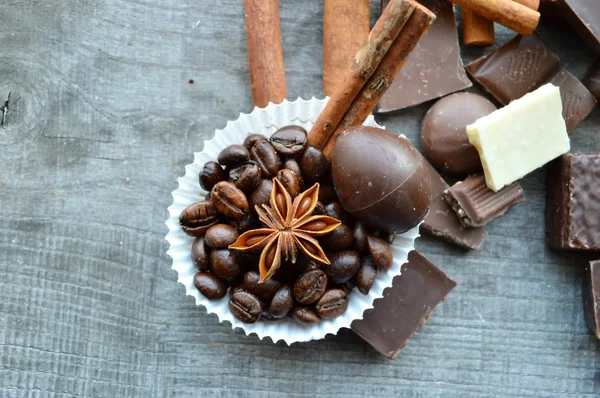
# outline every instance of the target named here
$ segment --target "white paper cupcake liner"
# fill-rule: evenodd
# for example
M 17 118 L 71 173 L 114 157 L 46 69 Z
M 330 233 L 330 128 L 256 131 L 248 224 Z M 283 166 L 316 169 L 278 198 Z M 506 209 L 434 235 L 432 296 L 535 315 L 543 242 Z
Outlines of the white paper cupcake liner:
M 259 133 L 268 137 L 281 127 L 292 124 L 301 126 L 309 131 L 329 99 L 320 100 L 313 98 L 309 100 L 299 98 L 292 102 L 285 100 L 282 104 L 276 105 L 271 103 L 265 108 L 255 108 L 251 114 L 241 114 L 237 120 L 228 122 L 224 130 L 216 130 L 214 138 L 205 142 L 204 151 L 194 153 L 194 162 L 186 166 L 186 174 L 178 179 L 179 188 L 172 192 L 173 203 L 168 209 L 170 215 L 166 223 L 169 229 L 166 239 L 171 245 L 167 253 L 173 260 L 172 269 L 178 272 L 178 281 L 185 286 L 186 294 L 194 297 L 197 305 L 203 305 L 209 313 L 215 313 L 221 322 L 227 321 L 235 328 L 242 328 L 247 335 L 254 333 L 261 339 L 268 337 L 274 342 L 282 340 L 289 344 L 321 339 L 328 334 L 336 334 L 340 328 L 348 328 L 353 320 L 362 319 L 364 311 L 373 307 L 374 300 L 382 297 L 384 289 L 392 285 L 393 277 L 400 275 L 402 265 L 407 261 L 408 253 L 414 249 L 414 241 L 419 236 L 418 227 L 396 237 L 395 242 L 391 246 L 394 257 L 392 266 L 386 271 L 378 272 L 375 282 L 369 293 L 364 295 L 354 288 L 349 296 L 349 305 L 347 311 L 341 316 L 332 320 L 324 320 L 314 325 L 302 325 L 289 318 L 283 319 L 275 322 L 259 321 L 253 324 L 245 324 L 233 317 L 228 308 L 229 294 L 220 300 L 211 301 L 202 296 L 193 284 L 193 277 L 198 272 L 191 259 L 191 248 L 194 238 L 185 234 L 179 224 L 179 215 L 188 205 L 203 199 L 206 193 L 199 185 L 198 179 L 203 166 L 207 161 L 216 160 L 220 151 L 228 145 L 241 143 L 249 133 Z M 373 116 L 369 116 L 363 125 L 383 128 L 375 122 Z

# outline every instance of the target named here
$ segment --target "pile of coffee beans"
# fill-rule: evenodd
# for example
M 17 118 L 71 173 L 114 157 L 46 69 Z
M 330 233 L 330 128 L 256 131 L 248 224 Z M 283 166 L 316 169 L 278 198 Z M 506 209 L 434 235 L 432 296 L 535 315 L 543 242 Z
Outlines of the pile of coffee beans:
M 329 160 L 318 149 L 307 146 L 307 132 L 300 126 L 286 126 L 274 133 L 270 140 L 259 134 L 251 134 L 244 140 L 243 145 L 231 145 L 222 150 L 216 161 L 206 162 L 199 177 L 200 186 L 209 192 L 204 199 L 187 207 L 180 215 L 180 223 L 183 231 L 196 238 L 192 246 L 192 260 L 199 271 L 194 278 L 194 285 L 209 300 L 218 300 L 230 294 L 229 308 L 233 315 L 242 322 L 253 323 L 259 320 L 274 321 L 290 316 L 302 323 L 316 323 L 323 319 L 332 319 L 343 314 L 347 309 L 350 291 L 356 287 L 362 294 L 367 294 L 374 283 L 378 270 L 385 270 L 392 265 L 391 244 L 395 235 L 380 234 L 370 230 L 347 213 L 339 202 L 331 180 Z M 278 178 L 293 198 L 316 183 L 320 183 L 319 202 L 314 211 L 315 215 L 328 215 L 341 221 L 341 225 L 330 233 L 318 239 L 330 262 L 328 266 L 314 261 L 300 253 L 295 265 L 282 259 L 282 264 L 272 279 L 259 283 L 258 263 L 260 254 L 230 250 L 228 246 L 235 242 L 240 234 L 249 230 L 263 227 L 257 217 L 255 206 L 268 205 L 273 185 L 273 178 Z

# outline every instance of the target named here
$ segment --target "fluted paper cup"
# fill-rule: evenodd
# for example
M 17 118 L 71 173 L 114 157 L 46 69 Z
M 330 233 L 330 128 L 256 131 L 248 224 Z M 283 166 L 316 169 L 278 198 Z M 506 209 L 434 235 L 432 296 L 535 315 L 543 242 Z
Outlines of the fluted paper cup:
M 309 131 L 329 99 L 319 100 L 314 98 L 306 100 L 300 98 L 292 102 L 286 101 L 278 105 L 270 104 L 265 108 L 255 108 L 251 114 L 241 114 L 237 120 L 228 122 L 224 130 L 216 130 L 214 138 L 205 142 L 203 151 L 194 153 L 194 162 L 186 166 L 186 174 L 178 179 L 179 188 L 172 192 L 173 204 L 168 208 L 169 218 L 166 223 L 169 229 L 166 239 L 171 245 L 167 253 L 172 259 L 172 267 L 178 274 L 178 281 L 184 285 L 186 294 L 195 298 L 196 304 L 204 306 L 208 313 L 216 314 L 219 320 L 229 322 L 233 328 L 242 328 L 247 335 L 255 334 L 261 339 L 268 337 L 274 342 L 282 340 L 287 344 L 322 339 L 328 334 L 335 334 L 342 328 L 349 328 L 352 321 L 363 318 L 364 311 L 373 307 L 374 300 L 382 297 L 384 289 L 392 285 L 393 278 L 401 273 L 401 265 L 407 261 L 408 253 L 414 249 L 414 241 L 419 236 L 418 227 L 396 237 L 395 241 L 391 246 L 394 257 L 392 266 L 386 271 L 380 271 L 368 295 L 364 295 L 354 288 L 349 295 L 349 306 L 344 314 L 332 320 L 325 320 L 313 325 L 303 325 L 288 317 L 275 322 L 259 321 L 253 324 L 245 324 L 234 317 L 228 308 L 229 294 L 219 300 L 209 300 L 200 294 L 193 284 L 193 277 L 198 272 L 192 261 L 191 248 L 194 238 L 185 234 L 179 224 L 179 215 L 188 205 L 203 199 L 206 193 L 199 185 L 199 175 L 206 161 L 215 160 L 222 149 L 232 144 L 241 144 L 249 133 L 259 133 L 268 137 L 281 127 L 288 125 L 299 125 Z M 370 115 L 363 125 L 381 128 Z

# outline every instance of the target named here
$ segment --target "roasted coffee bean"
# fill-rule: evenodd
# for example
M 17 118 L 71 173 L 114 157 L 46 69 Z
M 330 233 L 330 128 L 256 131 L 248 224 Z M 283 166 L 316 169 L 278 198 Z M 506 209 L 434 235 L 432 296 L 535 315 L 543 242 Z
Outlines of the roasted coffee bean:
M 364 256 L 361 261 L 361 267 L 358 272 L 356 278 L 356 282 L 358 290 L 365 295 L 368 294 L 370 290 L 374 283 L 375 279 L 377 275 L 377 269 L 373 260 L 371 256 Z
M 307 145 L 307 133 L 305 129 L 299 126 L 292 125 L 283 127 L 278 130 L 271 136 L 270 141 L 274 148 L 280 155 L 294 157 L 303 153 Z
M 277 321 L 278 319 L 270 313 L 268 309 L 264 308 L 264 304 L 263 306 L 263 311 L 260 318 L 261 321 Z
M 384 240 L 389 244 L 391 245 L 394 243 L 396 236 L 396 234 L 394 233 L 380 232 L 379 235 L 380 238 Z
M 233 252 L 228 249 L 213 249 L 210 254 L 210 268 L 213 274 L 220 278 L 220 279 L 228 282 L 232 282 L 237 277 L 241 274 L 240 266 L 237 258 Z
M 353 232 L 354 238 L 353 249 L 363 254 L 368 253 L 367 238 L 369 234 L 367 230 L 361 222 L 356 222 Z
M 327 214 L 326 208 L 325 207 L 322 202 L 318 201 L 313 211 L 312 215 L 323 215 Z
M 242 285 L 240 284 L 238 284 L 234 286 L 230 289 L 230 295 L 233 295 L 235 292 L 240 291 L 245 291 Z
M 343 284 L 342 285 L 342 286 L 347 293 L 348 293 L 354 289 L 357 285 L 357 274 L 354 275 L 356 276 L 354 276 Z
M 294 172 L 288 169 L 280 169 L 277 174 L 277 178 L 288 192 L 293 199 L 300 194 L 300 184 L 298 178 Z
M 212 248 L 217 249 L 222 249 L 227 248 L 236 241 L 238 237 L 238 233 L 235 227 L 225 224 L 216 224 L 207 230 L 204 238 L 207 245 Z
M 256 206 L 260 207 L 264 204 L 268 204 L 270 199 L 271 192 L 273 188 L 273 183 L 271 179 L 261 179 L 258 185 L 249 195 L 249 204 L 251 212 L 256 212 Z
M 249 134 L 245 139 L 243 143 L 244 147 L 249 151 L 257 142 L 263 141 L 268 142 L 268 140 L 264 135 L 258 134 Z
M 273 298 L 269 307 L 269 312 L 276 318 L 281 318 L 287 315 L 293 306 L 293 299 L 291 290 L 288 285 L 284 285 L 276 292 Z
M 321 321 L 320 320 L 319 316 L 311 309 L 307 307 L 294 307 L 291 312 L 293 318 L 301 323 L 310 324 L 315 324 Z
M 234 226 L 240 234 L 245 232 L 249 230 L 259 228 L 259 221 L 257 215 L 254 213 L 249 212 L 246 216 L 238 220 L 231 220 L 230 225 Z
M 208 191 L 210 191 L 215 184 L 226 179 L 226 174 L 222 167 L 218 163 L 213 161 L 208 161 L 203 167 L 203 169 L 199 176 L 199 181 L 202 188 Z
M 265 141 L 259 141 L 250 149 L 250 158 L 257 163 L 261 170 L 263 178 L 273 178 L 276 174 L 279 168 L 279 156 L 271 144 Z
M 335 253 L 330 258 L 330 264 L 323 264 L 322 268 L 331 282 L 338 284 L 342 284 L 354 276 L 361 266 L 360 257 L 356 251 L 346 250 Z
M 261 178 L 261 171 L 257 163 L 253 161 L 248 161 L 234 168 L 229 171 L 229 181 L 233 183 L 237 187 L 244 192 L 249 192 L 256 188 Z
M 275 294 L 279 289 L 281 287 L 281 283 L 277 280 L 272 278 L 262 282 L 263 283 L 259 283 L 260 275 L 255 271 L 251 271 L 244 274 L 243 285 L 244 289 L 254 294 L 262 300 L 267 301 L 271 300 Z
M 307 305 L 315 302 L 324 294 L 327 284 L 327 276 L 322 270 L 318 269 L 314 270 L 310 270 L 305 272 L 299 276 L 294 285 L 293 293 L 296 301 L 301 304 Z
M 194 275 L 193 282 L 195 286 L 200 292 L 203 296 L 210 300 L 217 300 L 222 298 L 226 295 L 227 291 L 227 287 L 225 283 L 213 275 L 209 273 L 204 272 L 200 272 Z
M 223 181 L 214 186 L 211 192 L 211 200 L 215 208 L 221 213 L 228 217 L 236 219 L 242 218 L 247 214 L 249 207 L 247 199 L 244 193 L 233 184 L 229 182 Z
M 234 167 L 248 160 L 250 156 L 249 151 L 242 145 L 230 145 L 221 151 L 218 156 L 218 161 L 221 165 L 229 167 Z
M 210 227 L 218 222 L 218 214 L 216 209 L 212 202 L 213 201 L 203 201 L 197 202 L 187 207 L 180 215 L 179 221 L 183 231 L 190 236 L 203 236 Z
M 207 246 L 203 237 L 198 237 L 194 240 L 191 251 L 192 259 L 196 267 L 201 271 L 208 271 L 210 267 L 209 262 L 209 250 Z
M 367 241 L 369 252 L 373 259 L 377 267 L 381 269 L 388 269 L 392 265 L 393 255 L 390 247 L 388 243 L 382 239 L 374 236 L 368 236 Z
M 330 170 L 330 163 L 321 151 L 313 147 L 309 146 L 300 158 L 299 162 L 303 178 L 307 183 L 312 184 L 316 182 L 320 182 L 327 178 Z
M 239 320 L 245 323 L 255 323 L 260 317 L 263 311 L 262 304 L 258 298 L 249 292 L 243 291 L 233 293 L 229 302 L 229 308 L 232 314 Z
M 294 172 L 298 178 L 302 186 L 303 183 L 302 180 L 302 174 L 299 163 L 296 159 L 286 159 L 283 164 L 282 168 L 290 170 Z
M 348 218 L 346 212 L 340 202 L 335 201 L 328 204 L 325 207 L 328 215 L 343 222 L 344 221 Z
M 341 289 L 331 289 L 326 292 L 317 303 L 315 306 L 316 313 L 323 319 L 333 319 L 345 313 L 347 309 L 349 300 L 345 291 Z
M 324 186 L 320 186 L 319 193 L 319 201 L 320 201 L 325 204 L 329 204 L 330 203 L 338 200 L 337 195 L 334 188 L 330 185 L 322 185 Z
M 347 226 L 343 224 L 340 225 L 332 231 L 321 238 L 321 241 L 323 245 L 327 250 L 338 251 L 350 249 L 354 241 L 354 237 L 352 229 Z

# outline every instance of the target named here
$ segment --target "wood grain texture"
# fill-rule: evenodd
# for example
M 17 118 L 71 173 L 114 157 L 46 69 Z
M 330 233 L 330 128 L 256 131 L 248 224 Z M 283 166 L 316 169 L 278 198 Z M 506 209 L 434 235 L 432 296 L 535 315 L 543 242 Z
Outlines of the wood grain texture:
M 589 334 L 583 319 L 580 290 L 584 264 L 590 256 L 549 252 L 543 242 L 544 172 L 536 171 L 522 181 L 528 199 L 488 226 L 488 238 L 479 252 L 466 252 L 430 238 L 419 239 L 417 246 L 459 284 L 394 361 L 386 360 L 347 329 L 324 340 L 290 347 L 246 336 L 219 322 L 185 295 L 167 256 L 164 223 L 177 178 L 213 131 L 253 108 L 247 61 L 243 5 L 241 1 L 91 0 L 4 0 L 0 17 L 0 100 L 12 91 L 7 122 L 0 132 L 0 397 L 187 397 L 210 396 L 243 397 L 315 396 L 490 397 L 594 397 L 600 394 L 600 344 Z M 284 1 L 280 5 L 289 98 L 321 96 L 322 1 Z M 541 34 L 560 55 L 565 68 L 582 79 L 594 58 L 577 37 L 542 25 Z M 380 117 L 378 122 L 418 143 L 419 124 L 430 103 Z M 572 135 L 573 150 L 584 152 L 600 151 L 600 111 L 596 110 Z M 471 61 L 488 51 L 469 47 L 463 54 Z M 501 28 L 497 33 L 498 45 L 507 41 L 513 34 Z

